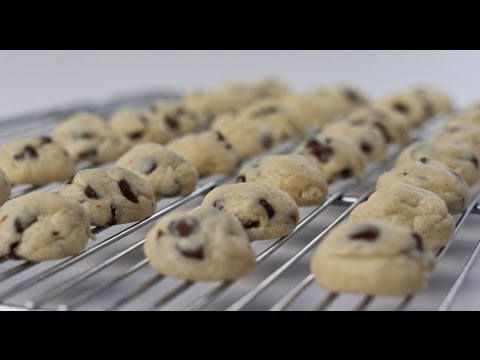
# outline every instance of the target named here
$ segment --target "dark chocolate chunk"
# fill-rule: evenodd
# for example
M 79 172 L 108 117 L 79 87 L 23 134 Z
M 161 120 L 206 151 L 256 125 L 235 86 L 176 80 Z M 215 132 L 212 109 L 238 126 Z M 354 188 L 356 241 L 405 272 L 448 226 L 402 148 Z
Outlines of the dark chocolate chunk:
M 479 162 L 477 157 L 473 155 L 472 155 L 470 159 L 470 160 L 474 165 L 476 170 L 480 169 L 479 168 Z
M 38 139 L 40 139 L 42 145 L 49 143 L 52 143 L 52 138 L 48 136 L 42 136 Z
M 247 222 L 242 222 L 242 224 L 244 228 L 245 229 L 258 228 L 260 225 L 259 221 L 245 221 Z
M 166 124 L 167 124 L 171 129 L 176 130 L 179 128 L 179 123 L 177 119 L 175 117 L 171 116 L 166 116 L 165 119 Z
M 27 144 L 21 153 L 14 155 L 14 159 L 16 160 L 20 160 L 33 159 L 38 158 L 38 154 L 34 147 L 28 145 Z
M 417 233 L 413 233 L 412 235 L 415 241 L 416 249 L 419 251 L 424 251 L 424 246 L 422 237 L 418 234 Z
M 135 140 L 139 139 L 143 137 L 144 133 L 143 131 L 137 131 L 139 132 L 135 132 L 128 135 L 128 136 L 131 140 Z
M 22 233 L 30 226 L 38 220 L 36 218 L 32 218 L 29 222 L 25 223 L 21 221 L 18 217 L 14 222 L 14 224 L 15 228 L 18 233 Z
M 223 202 L 220 200 L 215 200 L 213 203 L 213 207 L 219 210 L 223 210 L 224 208 Z
M 242 175 L 241 175 L 237 177 L 237 181 L 235 182 L 240 183 L 246 182 L 246 177 Z
M 57 231 L 53 231 L 52 234 L 54 236 L 58 236 L 60 233 Z
M 348 101 L 354 104 L 358 104 L 363 102 L 363 100 L 356 92 L 351 89 L 345 89 L 344 92 L 344 94 Z
M 161 230 L 160 229 L 157 233 L 157 236 L 158 238 L 163 236 L 164 234 L 165 233 Z
M 93 190 L 88 184 L 87 186 L 84 190 L 84 192 L 87 197 L 91 199 L 99 199 L 99 198 L 95 190 Z
M 78 154 L 79 159 L 85 160 L 93 158 L 97 156 L 97 150 L 95 149 L 88 149 L 90 150 L 86 150 Z
M 266 210 L 269 217 L 270 218 L 271 218 L 275 215 L 275 211 L 269 202 L 263 199 L 260 199 L 259 201 L 260 203 L 265 209 Z
M 126 180 L 120 180 L 118 183 L 119 187 L 121 191 L 122 195 L 130 201 L 134 203 L 139 203 L 139 201 L 136 195 L 133 193 L 129 184 Z
M 428 159 L 424 157 L 418 160 L 424 164 L 426 164 L 428 161 Z
M 16 249 L 20 244 L 20 242 L 16 242 L 14 243 L 9 245 L 7 253 L 4 255 L 7 259 L 14 260 L 23 260 L 23 258 L 16 253 Z
M 351 168 L 344 168 L 339 174 L 341 178 L 346 179 L 351 178 L 353 176 L 353 172 Z
M 374 241 L 379 237 L 380 233 L 379 229 L 377 227 L 373 226 L 369 226 L 355 233 L 349 235 L 349 239 L 352 240 L 357 240 Z
M 231 150 L 229 149 L 233 149 L 233 147 L 231 143 L 227 142 L 224 143 L 225 148 Z
M 273 143 L 273 139 L 271 135 L 270 135 L 267 134 L 262 137 L 261 141 L 263 148 L 268 149 L 270 149 L 272 147 Z
M 226 139 L 220 132 L 216 132 L 217 139 L 220 141 L 226 141 Z
M 261 117 L 274 114 L 280 112 L 281 110 L 280 108 L 272 106 L 268 106 L 260 109 L 252 113 L 251 115 L 253 118 L 260 117 Z
M 299 222 L 298 221 L 297 215 L 295 214 L 290 214 L 290 219 L 295 223 Z
M 410 110 L 409 109 L 404 103 L 397 102 L 393 104 L 393 109 L 398 112 L 405 114 L 409 113 Z
M 312 155 L 316 157 L 319 161 L 323 163 L 327 163 L 331 158 L 334 154 L 334 150 L 331 146 L 325 145 L 322 144 L 315 139 L 311 139 L 306 143 L 306 147 Z
M 108 226 L 112 226 L 117 224 L 116 213 L 116 209 L 111 206 L 111 218 L 107 223 Z
M 368 143 L 363 141 L 362 143 L 361 141 L 360 147 L 361 151 L 366 154 L 370 154 L 371 153 L 373 149 L 371 145 Z
M 185 219 L 175 220 L 177 221 L 172 221 L 169 226 L 169 230 L 174 236 L 183 237 L 187 237 L 191 235 L 195 230 L 198 226 L 198 221 L 194 218 L 183 218 Z
M 203 260 L 204 258 L 204 250 L 203 246 L 193 249 L 182 249 L 180 246 L 176 245 L 176 250 L 184 256 L 188 258 L 189 258 L 197 260 Z

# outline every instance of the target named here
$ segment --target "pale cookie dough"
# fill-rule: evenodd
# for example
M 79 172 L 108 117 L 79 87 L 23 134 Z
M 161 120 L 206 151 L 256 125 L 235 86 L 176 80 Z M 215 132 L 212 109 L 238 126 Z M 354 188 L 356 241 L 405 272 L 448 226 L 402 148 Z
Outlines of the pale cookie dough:
M 445 165 L 437 161 L 422 158 L 421 160 L 408 162 L 385 173 L 377 180 L 377 190 L 388 187 L 395 183 L 404 183 L 431 191 L 437 194 L 446 204 L 450 214 L 454 215 L 461 212 L 468 206 L 470 198 L 469 190 L 468 186 L 462 176 L 455 172 Z
M 240 119 L 247 121 L 258 121 L 268 124 L 271 128 L 274 136 L 277 141 L 285 140 L 291 138 L 298 138 L 302 136 L 303 132 L 296 124 L 295 119 L 295 114 L 290 111 L 286 106 L 282 105 L 282 100 L 274 99 L 269 99 L 256 102 L 253 104 L 241 110 L 238 115 Z
M 475 152 L 476 156 L 480 158 L 480 126 L 465 125 L 463 126 L 445 127 L 438 132 L 433 135 L 432 138 L 441 142 L 448 141 L 452 141 L 463 142 L 469 146 Z
M 424 249 L 422 238 L 407 228 L 379 221 L 368 221 L 356 224 L 343 224 L 334 229 L 319 246 L 311 261 L 311 268 L 317 283 L 322 287 L 334 293 L 358 293 L 372 295 L 378 295 L 397 296 L 414 294 L 426 288 L 429 276 L 436 263 L 434 256 Z
M 198 177 L 198 173 L 194 166 L 189 163 L 174 152 L 161 145 L 152 143 L 148 143 L 135 146 L 119 159 L 116 164 L 117 166 L 131 171 L 146 180 L 152 185 L 155 194 L 157 198 L 161 198 L 177 196 L 184 196 L 189 194 L 196 188 Z
M 200 133 L 188 135 L 173 141 L 167 145 L 167 148 L 173 151 L 193 165 L 195 166 L 200 176 L 216 174 L 231 174 L 236 168 L 240 161 L 240 156 L 236 150 L 225 138 L 222 134 L 212 130 Z
M 365 158 L 351 142 L 352 141 L 342 136 L 326 136 L 321 134 L 308 140 L 299 146 L 295 152 L 305 156 L 312 160 L 325 177 L 329 184 L 337 180 L 352 178 L 360 179 L 363 176 L 366 165 Z
M 405 92 L 400 94 L 392 96 L 380 102 L 380 105 L 384 106 L 397 112 L 403 115 L 407 118 L 408 123 L 410 127 L 415 127 L 421 124 L 426 120 L 425 115 L 425 102 L 412 92 Z
M 290 93 L 289 87 L 281 81 L 277 79 L 273 78 L 263 78 L 253 83 L 251 86 L 253 93 L 257 99 L 280 98 Z
M 423 238 L 426 248 L 434 251 L 444 247 L 453 237 L 455 229 L 455 222 L 453 217 L 449 214 L 444 201 L 433 192 L 409 185 L 401 183 L 396 183 L 388 187 L 377 191 L 369 197 L 368 201 L 361 204 L 354 209 L 349 218 L 349 223 L 377 220 L 383 220 L 392 224 L 406 227 L 417 233 Z
M 187 108 L 200 113 L 207 119 L 207 123 L 212 122 L 216 116 L 231 112 L 235 113 L 241 106 L 233 96 L 229 96 L 229 94 L 225 94 L 218 92 L 197 90 L 186 95 L 183 102 Z
M 480 109 L 474 109 L 472 110 L 471 110 L 454 117 L 448 121 L 445 125 L 446 128 L 452 128 L 466 126 L 473 126 L 480 127 Z
M 410 135 L 410 129 L 406 119 L 404 116 L 388 108 L 378 105 L 374 105 L 357 109 L 349 115 L 346 119 L 348 123 L 354 126 L 360 126 L 369 125 L 373 126 L 380 131 L 386 143 L 404 144 L 409 141 Z
M 441 90 L 437 88 L 421 88 L 417 90 L 423 91 L 425 95 L 429 100 L 432 105 L 435 111 L 436 115 L 449 113 L 454 111 L 454 105 L 452 100 L 448 94 Z
M 131 145 L 130 141 L 124 136 L 117 133 L 107 124 L 95 115 L 84 113 L 79 113 L 67 119 L 55 129 L 53 135 L 54 139 L 64 146 L 70 155 L 76 162 L 85 161 L 90 161 L 94 163 L 102 163 L 115 160 L 128 149 Z
M 0 149 L 0 167 L 5 173 L 9 181 L 13 184 L 25 184 L 40 185 L 47 184 L 51 182 L 64 181 L 72 177 L 75 172 L 75 165 L 65 149 L 59 144 L 46 135 L 38 138 L 34 137 L 17 140 L 3 145 Z
M 385 160 L 387 153 L 387 146 L 384 138 L 381 132 L 376 127 L 368 125 L 363 125 L 353 126 L 346 122 L 336 122 L 325 127 L 321 132 L 322 135 L 334 137 L 339 136 L 343 136 L 356 146 L 358 151 L 365 157 L 367 161 L 380 161 Z
M 456 141 L 450 141 L 446 139 L 445 141 L 433 140 L 428 140 L 415 143 L 406 148 L 398 157 L 396 161 L 396 166 L 400 166 L 407 162 L 426 158 L 438 161 L 444 164 L 461 175 L 465 180 L 469 186 L 473 186 L 480 178 L 479 161 L 471 147 L 464 143 Z
M 111 127 L 117 132 L 129 138 L 132 144 L 138 144 L 148 142 L 153 142 L 161 144 L 167 143 L 175 137 L 175 135 L 166 124 L 166 122 L 154 117 L 150 113 L 138 111 L 131 109 L 122 109 L 113 115 L 110 120 Z
M 201 207 L 190 212 L 176 212 L 163 217 L 148 234 L 144 247 L 144 251 L 152 267 L 159 271 L 162 275 L 193 281 L 221 281 L 232 280 L 243 277 L 252 271 L 255 266 L 255 256 L 248 237 L 239 221 L 233 216 L 209 207 Z
M 344 107 L 347 111 L 347 112 L 353 110 L 354 108 L 368 104 L 369 102 L 368 96 L 367 96 L 358 89 L 352 86 L 340 85 L 335 87 L 330 91 L 334 94 L 338 94 L 341 98 L 345 104 Z
M 11 187 L 10 183 L 7 178 L 5 173 L 0 169 L 0 206 L 4 204 L 10 197 L 11 193 Z
M 208 118 L 199 112 L 190 109 L 181 103 L 174 103 L 161 101 L 154 104 L 149 108 L 148 113 L 155 121 L 159 121 L 165 124 L 169 131 L 174 134 L 174 137 L 179 137 L 184 135 L 201 131 L 206 129 L 207 127 Z
M 229 143 L 231 143 L 238 152 L 242 159 L 256 155 L 266 151 L 277 145 L 280 142 L 275 137 L 272 128 L 269 124 L 257 121 L 246 121 L 239 118 L 234 115 L 226 114 L 218 117 L 213 123 L 212 128 L 223 135 Z
M 294 199 L 298 206 L 311 206 L 323 204 L 328 194 L 328 187 L 325 178 L 310 160 L 303 156 L 299 155 L 274 155 L 272 156 L 266 156 L 255 160 L 241 169 L 237 178 L 237 182 L 257 182 L 265 184 L 286 192 Z
M 329 115 L 325 119 L 324 124 L 332 121 L 339 116 L 343 116 L 347 114 L 352 111 L 351 107 L 349 103 L 340 92 L 336 91 L 332 91 L 327 89 L 321 88 L 316 88 L 308 91 L 305 95 L 311 98 L 319 104 L 325 111 L 325 113 Z
M 87 213 L 91 224 L 100 227 L 109 226 L 143 220 L 154 213 L 156 206 L 156 202 L 154 192 L 152 186 L 145 180 L 130 171 L 119 168 L 112 169 L 89 169 L 78 172 L 73 179 L 65 184 L 59 189 L 59 193 L 62 197 L 76 201 L 81 204 Z
M 85 249 L 89 238 L 95 239 L 90 232 L 90 226 L 87 215 L 82 207 L 76 202 L 62 198 L 56 194 L 45 192 L 34 192 L 8 201 L 0 210 L 0 255 L 13 260 L 24 260 L 34 262 L 57 259 L 78 254 Z
M 285 192 L 264 184 L 252 182 L 221 186 L 211 191 L 203 200 L 202 206 L 210 206 L 234 216 L 238 218 L 251 240 L 261 240 L 279 238 L 287 235 L 293 231 L 299 220 L 299 210 L 294 200 Z

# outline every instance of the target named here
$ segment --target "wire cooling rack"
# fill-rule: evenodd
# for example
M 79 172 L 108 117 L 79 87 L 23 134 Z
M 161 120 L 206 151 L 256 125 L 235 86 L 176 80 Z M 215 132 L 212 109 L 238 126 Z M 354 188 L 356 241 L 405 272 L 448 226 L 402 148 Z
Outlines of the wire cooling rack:
M 0 310 L 269 310 L 273 311 L 298 310 L 478 310 L 480 303 L 480 287 L 475 286 L 480 274 L 480 263 L 477 259 L 480 252 L 477 219 L 480 210 L 478 189 L 472 190 L 472 203 L 457 219 L 455 239 L 438 254 L 439 264 L 432 277 L 427 290 L 415 296 L 401 297 L 385 297 L 329 293 L 316 285 L 308 267 L 312 252 L 332 228 L 341 223 L 358 204 L 366 200 L 374 190 L 376 180 L 380 174 L 391 167 L 396 156 L 401 148 L 392 148 L 387 162 L 371 165 L 362 181 L 349 180 L 331 185 L 328 200 L 319 207 L 301 208 L 301 222 L 291 234 L 281 239 L 254 242 L 257 265 L 252 275 L 233 282 L 213 283 L 194 283 L 161 276 L 149 267 L 142 251 L 145 235 L 157 220 L 167 213 L 179 209 L 191 209 L 199 205 L 203 196 L 216 186 L 234 181 L 235 176 L 212 176 L 201 180 L 196 190 L 186 197 L 158 201 L 155 215 L 143 221 L 104 229 L 94 229 L 97 237 L 82 254 L 66 259 L 35 264 L 18 262 L 4 259 L 0 261 Z M 0 122 L 0 144 L 22 137 L 48 134 L 66 117 L 78 111 L 87 111 L 106 116 L 124 106 L 145 107 L 158 100 L 176 100 L 181 94 L 162 90 L 115 97 L 105 102 L 76 104 L 61 108 L 19 116 Z M 17 186 L 12 191 L 13 198 L 37 190 L 55 191 L 60 184 L 50 184 L 42 187 Z M 414 134 L 418 138 L 427 136 L 446 119 L 439 118 L 430 122 Z M 285 143 L 271 153 L 284 153 L 290 151 L 295 144 Z

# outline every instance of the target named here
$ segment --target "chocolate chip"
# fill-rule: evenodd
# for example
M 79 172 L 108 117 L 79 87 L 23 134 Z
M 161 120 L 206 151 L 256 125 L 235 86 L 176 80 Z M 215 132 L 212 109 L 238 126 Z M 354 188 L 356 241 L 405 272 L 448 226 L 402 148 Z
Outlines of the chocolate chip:
M 299 222 L 298 221 L 297 215 L 295 214 L 290 214 L 290 219 L 295 223 Z
M 139 139 L 143 137 L 144 133 L 143 131 L 137 131 L 139 132 L 135 132 L 128 135 L 128 136 L 131 140 L 135 140 Z
M 20 160 L 33 159 L 38 158 L 38 154 L 36 150 L 32 146 L 28 145 L 26 146 L 25 146 L 22 152 L 18 154 L 17 153 L 14 157 L 15 160 Z
M 345 89 L 344 92 L 344 94 L 348 101 L 354 104 L 364 103 L 361 97 L 354 91 L 350 89 Z
M 263 199 L 260 199 L 259 202 L 265 209 L 267 212 L 269 218 L 271 218 L 275 215 L 275 211 L 269 202 Z
M 344 168 L 339 174 L 341 178 L 346 179 L 351 178 L 353 176 L 353 172 L 351 168 Z
M 241 183 L 246 182 L 246 177 L 242 175 L 238 176 L 236 181 L 237 183 Z
M 52 234 L 54 236 L 58 236 L 60 233 L 57 231 L 53 231 Z
M 169 226 L 169 230 L 174 236 L 183 237 L 187 237 L 191 235 L 198 226 L 198 223 L 196 219 L 192 218 L 183 218 L 185 219 L 175 220 L 177 221 L 172 221 Z
M 197 260 L 203 260 L 204 258 L 204 250 L 203 246 L 201 246 L 195 249 L 182 249 L 180 246 L 176 245 L 176 250 L 181 253 L 185 257 Z
M 418 234 L 417 233 L 413 233 L 412 235 L 415 241 L 416 249 L 419 251 L 424 251 L 424 246 L 422 237 Z
M 87 197 L 91 199 L 99 199 L 99 198 L 95 190 L 93 190 L 88 184 L 87 186 L 84 190 L 84 192 Z
M 78 154 L 79 159 L 81 159 L 85 160 L 93 158 L 97 156 L 97 150 L 95 149 L 88 149 L 90 150 L 86 150 Z
M 393 141 L 393 140 L 388 131 L 386 127 L 380 122 L 377 121 L 372 124 L 381 132 L 381 133 L 385 141 L 385 142 L 389 143 Z
M 223 210 L 224 208 L 223 202 L 220 200 L 215 200 L 213 203 L 213 207 L 219 210 Z
M 216 135 L 218 140 L 224 142 L 222 141 L 226 141 L 226 139 L 220 132 L 216 132 Z
M 330 146 L 321 144 L 320 142 L 315 139 L 311 139 L 306 143 L 306 147 L 312 155 L 316 157 L 319 161 L 323 163 L 327 163 L 331 158 L 334 154 L 334 149 Z
M 477 157 L 473 155 L 472 155 L 470 159 L 470 160 L 474 165 L 476 170 L 480 169 L 479 168 L 479 162 Z
M 273 140 L 272 136 L 271 136 L 267 134 L 262 137 L 261 141 L 263 148 L 268 149 L 270 149 L 271 148 L 273 144 Z
M 357 232 L 349 235 L 349 239 L 352 240 L 363 240 L 370 241 L 370 242 L 375 240 L 379 237 L 380 233 L 379 229 L 373 226 L 369 226 Z
M 393 104 L 393 109 L 398 112 L 405 114 L 409 113 L 410 110 L 409 109 L 404 103 L 397 102 Z
M 402 176 L 407 176 L 408 173 L 406 172 L 402 174 L 404 175 Z
M 8 259 L 15 260 L 23 260 L 23 258 L 16 253 L 16 249 L 20 244 L 20 242 L 16 242 L 14 243 L 9 245 L 8 248 L 7 252 L 4 256 Z
M 39 139 L 42 145 L 49 143 L 52 143 L 52 138 L 48 136 L 41 136 Z
M 360 147 L 361 151 L 366 154 L 370 154 L 371 153 L 373 149 L 371 145 L 368 143 L 363 141 L 362 143 L 361 141 Z
M 281 109 L 277 107 L 272 106 L 268 106 L 258 110 L 252 113 L 251 115 L 253 118 L 266 116 L 269 115 L 277 113 L 281 111 Z
M 242 222 L 243 228 L 245 229 L 258 228 L 260 225 L 259 221 L 245 221 L 247 222 Z
M 227 142 L 224 143 L 225 148 L 230 150 L 234 148 L 233 147 L 231 143 Z
M 179 123 L 177 119 L 171 116 L 166 116 L 165 119 L 166 124 L 172 129 L 177 130 L 179 127 Z
M 159 238 L 163 236 L 164 234 L 165 233 L 161 230 L 160 229 L 157 233 L 157 238 Z
M 123 196 L 130 201 L 134 203 L 139 203 L 139 201 L 136 195 L 133 193 L 129 184 L 126 180 L 120 180 L 118 183 L 120 189 Z
M 22 233 L 30 226 L 37 221 L 37 218 L 33 218 L 26 222 L 27 223 L 22 223 L 22 222 L 18 217 L 14 222 L 15 230 L 16 228 L 17 233 Z
M 116 209 L 111 206 L 111 218 L 107 223 L 108 226 L 112 226 L 117 224 L 116 215 Z
M 426 164 L 428 161 L 428 159 L 424 157 L 418 160 L 424 164 Z
M 145 157 L 142 162 L 141 165 L 141 172 L 147 175 L 152 173 L 157 167 L 157 163 L 153 159 L 149 157 Z
M 67 185 L 71 185 L 73 183 L 73 179 L 70 179 L 66 181 L 65 184 Z

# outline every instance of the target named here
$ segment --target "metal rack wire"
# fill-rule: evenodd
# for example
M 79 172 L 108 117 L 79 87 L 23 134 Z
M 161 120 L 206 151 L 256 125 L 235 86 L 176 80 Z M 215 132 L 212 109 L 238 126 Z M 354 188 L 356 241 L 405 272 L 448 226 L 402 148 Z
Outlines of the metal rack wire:
M 470 278 L 475 275 L 480 251 L 480 242 L 475 237 L 473 215 L 480 213 L 480 195 L 475 196 L 470 206 L 457 220 L 456 237 L 439 255 L 440 265 L 432 278 L 430 289 L 418 295 L 401 298 L 391 298 L 329 293 L 313 285 L 314 279 L 309 269 L 309 254 L 320 243 L 330 230 L 345 219 L 353 209 L 374 191 L 374 183 L 379 174 L 390 166 L 399 149 L 393 149 L 389 162 L 372 166 L 362 181 L 349 180 L 332 186 L 330 195 L 324 204 L 315 208 L 301 209 L 302 220 L 290 235 L 280 239 L 255 243 L 257 267 L 251 276 L 233 282 L 215 283 L 195 283 L 163 277 L 150 268 L 142 253 L 145 235 L 156 220 L 175 209 L 195 207 L 206 193 L 218 185 L 233 180 L 233 176 L 216 176 L 203 179 L 197 189 L 187 197 L 159 201 L 155 215 L 140 222 L 103 229 L 93 229 L 99 239 L 79 255 L 63 260 L 37 264 L 0 260 L 0 302 L 8 308 L 55 310 L 228 310 L 269 310 L 273 311 L 292 310 L 448 310 L 466 307 L 465 298 L 469 299 L 468 308 L 477 309 L 480 303 L 480 293 L 474 294 L 468 291 Z M 47 134 L 65 117 L 77 111 L 91 111 L 105 116 L 123 106 L 144 107 L 159 99 L 176 99 L 179 94 L 163 91 L 152 91 L 147 93 L 117 97 L 101 103 L 83 103 L 49 111 L 24 115 L 0 123 L 0 144 L 22 136 Z M 12 196 L 18 196 L 36 190 L 56 191 L 58 183 L 42 187 L 16 187 Z M 279 153 L 288 151 L 293 144 L 285 144 L 273 151 Z M 437 123 L 433 123 L 420 131 L 419 135 L 428 134 Z

